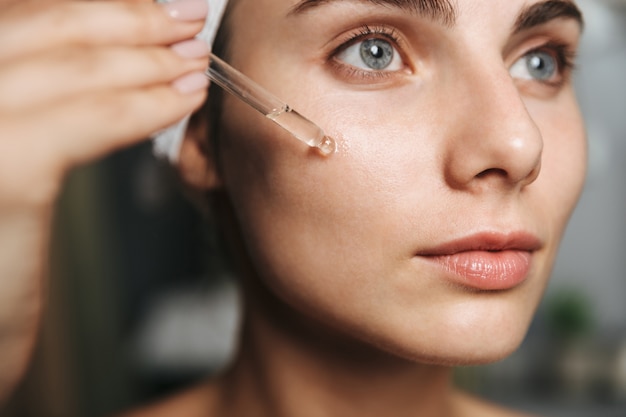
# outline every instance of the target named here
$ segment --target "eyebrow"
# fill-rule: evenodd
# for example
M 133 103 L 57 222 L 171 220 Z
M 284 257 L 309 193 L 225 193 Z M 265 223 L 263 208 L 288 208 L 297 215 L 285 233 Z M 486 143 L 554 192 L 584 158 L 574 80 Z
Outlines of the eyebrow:
M 397 8 L 412 13 L 416 13 L 442 23 L 447 26 L 453 26 L 456 21 L 456 9 L 449 0 L 351 0 L 355 2 L 368 3 L 376 5 Z M 295 15 L 324 4 L 335 3 L 341 2 L 343 0 L 301 0 L 291 9 L 288 15 Z
M 518 33 L 560 18 L 567 18 L 576 20 L 582 29 L 584 25 L 583 15 L 572 0 L 547 0 L 530 6 L 522 10 L 515 23 L 513 33 Z M 457 18 L 457 11 L 450 0 L 350 0 L 352 1 L 396 8 L 428 17 L 445 25 L 451 27 L 455 25 Z M 290 11 L 287 15 L 295 15 L 325 4 L 338 3 L 345 0 L 300 0 Z
M 578 7 L 570 0 L 548 0 L 533 5 L 522 11 L 519 16 L 514 26 L 513 33 L 518 33 L 541 25 L 553 20 L 562 18 L 575 20 L 579 25 L 582 31 L 584 25 L 584 21 L 582 13 Z

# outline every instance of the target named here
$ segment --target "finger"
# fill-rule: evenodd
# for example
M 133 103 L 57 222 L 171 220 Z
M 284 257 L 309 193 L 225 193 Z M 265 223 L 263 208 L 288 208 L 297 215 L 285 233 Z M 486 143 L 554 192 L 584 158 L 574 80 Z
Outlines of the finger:
M 170 85 L 137 90 L 129 90 L 103 93 L 50 106 L 33 116 L 29 114 L 0 121 L 0 137 L 13 138 L 8 145 L 30 150 L 27 154 L 30 164 L 37 166 L 50 167 L 50 172 L 61 172 L 74 165 L 100 157 L 114 150 L 137 143 L 154 132 L 171 125 L 184 117 L 200 106 L 206 97 L 206 88 L 201 88 L 187 94 L 182 94 Z M 6 142 L 0 144 L 3 148 L 7 146 Z
M 46 4 L 33 11 L 31 5 L 9 8 L 7 12 L 0 13 L 0 61 L 11 58 L 35 53 L 62 45 L 94 46 L 115 44 L 122 45 L 167 45 L 192 37 L 201 30 L 207 11 L 207 4 L 205 0 L 179 0 L 168 4 L 95 1 L 91 2 L 77 1 Z
M 171 82 L 186 73 L 194 71 L 202 71 L 208 66 L 208 48 L 201 40 L 192 40 L 175 44 L 171 48 L 159 47 L 144 47 L 140 48 L 122 47 L 89 48 L 79 47 L 69 48 L 27 58 L 0 69 L 0 111 L 15 113 L 25 109 L 77 95 L 107 89 L 117 89 L 139 87 Z

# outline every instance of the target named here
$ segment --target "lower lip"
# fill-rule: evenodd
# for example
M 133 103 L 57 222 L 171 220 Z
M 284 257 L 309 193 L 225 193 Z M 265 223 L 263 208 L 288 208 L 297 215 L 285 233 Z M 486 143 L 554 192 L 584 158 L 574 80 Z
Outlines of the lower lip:
M 452 255 L 432 256 L 426 258 L 438 263 L 445 270 L 449 273 L 448 277 L 455 283 L 478 290 L 489 291 L 506 290 L 514 288 L 526 280 L 530 269 L 532 254 L 526 251 L 505 250 L 496 252 L 478 251 L 461 252 Z

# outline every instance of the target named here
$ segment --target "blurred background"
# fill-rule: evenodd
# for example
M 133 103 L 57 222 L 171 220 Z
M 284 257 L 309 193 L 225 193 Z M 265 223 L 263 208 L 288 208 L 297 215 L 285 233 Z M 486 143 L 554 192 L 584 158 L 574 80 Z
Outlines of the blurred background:
M 152 158 L 150 144 L 144 144 L 73 172 L 60 202 L 57 226 L 52 251 L 52 286 L 40 341 L 30 372 L 7 407 L 0 414 L 7 417 L 98 417 L 114 414 L 181 388 L 220 369 L 232 353 L 238 316 L 237 293 L 210 225 L 186 201 L 169 169 Z M 590 163 L 586 188 L 568 230 L 548 291 L 522 347 L 512 357 L 494 365 L 459 369 L 457 379 L 461 386 L 498 402 L 551 417 L 565 416 L 626 417 L 626 244 L 626 0 L 578 0 L 587 22 L 575 80 L 589 135 Z

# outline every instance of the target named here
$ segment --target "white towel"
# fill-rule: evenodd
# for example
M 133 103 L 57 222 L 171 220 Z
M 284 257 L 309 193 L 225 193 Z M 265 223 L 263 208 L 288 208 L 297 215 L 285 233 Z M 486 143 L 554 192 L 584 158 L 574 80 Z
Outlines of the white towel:
M 174 125 L 159 132 L 154 135 L 153 147 L 154 153 L 157 157 L 167 159 L 173 164 L 177 164 L 180 148 L 183 140 L 190 116 L 188 116 Z M 202 31 L 195 38 L 203 40 L 211 47 L 222 19 L 228 0 L 207 0 L 209 5 L 209 13 Z M 167 0 L 164 1 L 158 0 L 165 3 Z

